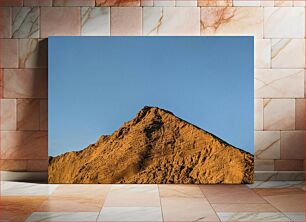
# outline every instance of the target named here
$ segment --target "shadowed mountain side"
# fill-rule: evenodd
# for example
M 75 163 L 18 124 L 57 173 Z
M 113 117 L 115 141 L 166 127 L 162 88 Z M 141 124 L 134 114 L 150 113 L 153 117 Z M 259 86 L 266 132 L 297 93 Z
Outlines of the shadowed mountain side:
M 253 176 L 253 155 L 247 152 L 234 147 L 217 137 L 177 117 L 172 112 L 155 107 L 150 107 L 146 106 L 139 112 L 135 118 L 127 122 L 110 136 L 101 136 L 97 142 L 78 152 L 68 152 L 56 157 L 49 157 L 49 183 L 184 183 L 207 184 L 225 183 L 229 184 L 252 183 L 254 179 Z

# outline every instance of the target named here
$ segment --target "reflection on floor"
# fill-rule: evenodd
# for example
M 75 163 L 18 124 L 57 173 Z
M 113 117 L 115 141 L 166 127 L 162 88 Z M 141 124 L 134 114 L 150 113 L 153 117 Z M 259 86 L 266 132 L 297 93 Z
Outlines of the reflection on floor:
M 0 221 L 131 221 L 169 221 L 173 222 L 180 221 L 259 221 L 305 221 L 305 187 L 303 182 L 257 182 L 252 185 L 59 185 L 37 184 L 14 182 L 7 182 L 1 181 Z

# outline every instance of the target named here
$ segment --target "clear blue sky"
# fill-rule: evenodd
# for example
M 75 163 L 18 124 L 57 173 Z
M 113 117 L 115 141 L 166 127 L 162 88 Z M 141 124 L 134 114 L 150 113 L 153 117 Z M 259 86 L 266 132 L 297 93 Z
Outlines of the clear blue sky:
M 133 118 L 144 105 L 157 106 L 172 111 L 175 115 L 208 131 L 237 147 L 253 153 L 254 118 L 253 111 L 254 96 L 253 77 L 253 37 L 49 37 L 49 155 L 56 155 L 73 150 L 81 150 L 91 143 L 95 143 L 100 135 L 110 134 L 118 128 L 125 122 Z

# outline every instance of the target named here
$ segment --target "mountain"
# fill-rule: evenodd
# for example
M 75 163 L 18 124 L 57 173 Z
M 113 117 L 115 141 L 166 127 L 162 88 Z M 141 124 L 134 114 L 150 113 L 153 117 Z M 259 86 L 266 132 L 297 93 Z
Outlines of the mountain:
M 224 183 L 229 184 L 252 183 L 254 179 L 253 176 L 253 155 L 229 144 L 210 133 L 177 117 L 169 111 L 155 107 L 146 106 L 138 112 L 135 118 L 125 123 L 111 135 L 107 136 L 101 136 L 97 142 L 78 152 L 68 152 L 55 157 L 49 157 L 49 183 L 182 183 L 209 184 Z

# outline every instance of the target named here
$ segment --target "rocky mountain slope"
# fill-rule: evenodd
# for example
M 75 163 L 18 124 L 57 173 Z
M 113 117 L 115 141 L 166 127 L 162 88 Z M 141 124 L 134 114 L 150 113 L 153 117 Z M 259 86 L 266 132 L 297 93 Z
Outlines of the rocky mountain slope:
M 228 184 L 253 183 L 253 155 L 249 153 L 234 147 L 217 137 L 177 117 L 172 112 L 155 107 L 146 107 L 139 112 L 135 118 L 127 122 L 110 136 L 101 136 L 97 142 L 78 152 L 68 152 L 56 157 L 49 157 L 49 183 L 184 183 L 207 184 L 224 183 Z

